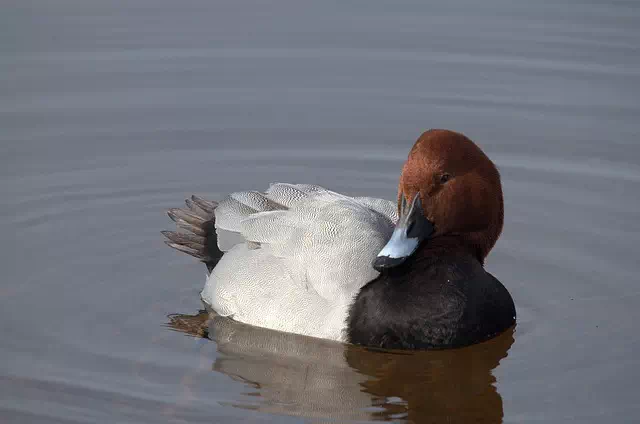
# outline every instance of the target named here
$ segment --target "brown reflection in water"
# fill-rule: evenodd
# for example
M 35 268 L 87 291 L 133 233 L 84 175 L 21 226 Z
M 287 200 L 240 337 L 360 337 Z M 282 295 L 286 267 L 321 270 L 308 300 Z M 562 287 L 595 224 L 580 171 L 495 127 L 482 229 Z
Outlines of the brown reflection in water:
M 415 352 L 378 352 L 354 346 L 347 346 L 345 356 L 348 364 L 359 372 L 371 377 L 363 385 L 365 391 L 373 395 L 376 401 L 382 403 L 385 410 L 381 415 L 387 417 L 396 414 L 405 413 L 409 422 L 434 422 L 468 423 L 472 422 L 493 423 L 502 422 L 503 414 L 502 399 L 496 389 L 492 370 L 498 366 L 500 360 L 505 357 L 514 340 L 513 328 L 496 338 L 484 343 L 466 348 L 451 350 Z M 389 399 L 396 399 L 396 405 L 389 404 Z
M 472 422 L 501 423 L 503 415 L 502 399 L 495 386 L 495 378 L 492 373 L 513 343 L 513 329 L 490 341 L 463 349 L 415 352 L 399 351 L 382 351 L 254 327 L 202 311 L 196 315 L 172 315 L 168 324 L 170 328 L 195 336 L 208 338 L 216 342 L 219 354 L 213 365 L 213 369 L 251 385 L 255 390 L 247 394 L 256 397 L 256 403 L 237 402 L 233 406 L 272 413 L 339 420 L 396 420 L 419 423 L 468 423 Z

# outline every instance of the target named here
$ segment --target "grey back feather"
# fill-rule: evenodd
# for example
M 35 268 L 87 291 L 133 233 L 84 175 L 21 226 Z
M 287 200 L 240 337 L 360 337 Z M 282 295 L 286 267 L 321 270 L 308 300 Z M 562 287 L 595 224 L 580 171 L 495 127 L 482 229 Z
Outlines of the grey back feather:
M 371 265 L 373 260 L 390 236 L 397 218 L 396 205 L 386 200 L 362 197 L 356 198 L 342 195 L 314 185 L 272 184 L 265 193 L 251 191 L 234 193 L 219 203 L 214 212 L 219 249 L 227 252 L 213 271 L 202 294 L 203 299 L 223 315 L 230 315 L 242 322 L 280 330 L 340 340 L 348 305 L 361 287 L 378 275 Z

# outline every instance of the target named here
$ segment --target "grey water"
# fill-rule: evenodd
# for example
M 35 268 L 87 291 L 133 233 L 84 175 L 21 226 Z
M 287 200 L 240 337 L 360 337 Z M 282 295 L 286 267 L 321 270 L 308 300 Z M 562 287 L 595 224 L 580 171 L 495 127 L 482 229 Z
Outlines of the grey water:
M 29 0 L 4 3 L 0 15 L 0 336 L 0 416 L 3 422 L 37 423 L 362 422 L 640 422 L 640 283 L 637 247 L 640 237 L 640 4 L 635 1 L 379 1 L 315 2 L 287 0 L 218 2 L 151 0 Z M 486 266 L 512 292 L 518 311 L 517 328 L 489 342 L 461 350 L 417 353 L 381 352 L 253 328 L 201 312 L 199 293 L 204 283 L 205 267 L 165 246 L 159 231 L 172 228 L 165 212 L 193 193 L 215 200 L 232 191 L 267 188 L 269 182 L 313 183 L 348 194 L 394 198 L 401 165 L 415 139 L 427 128 L 447 128 L 463 132 L 478 143 L 500 168 L 505 196 L 505 229 Z

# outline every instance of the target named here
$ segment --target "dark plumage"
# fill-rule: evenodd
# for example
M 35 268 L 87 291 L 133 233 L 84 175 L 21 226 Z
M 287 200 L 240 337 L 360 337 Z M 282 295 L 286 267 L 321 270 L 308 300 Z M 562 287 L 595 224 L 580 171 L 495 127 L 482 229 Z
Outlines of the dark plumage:
M 415 349 L 449 348 L 465 346 L 489 339 L 514 325 L 516 312 L 512 298 L 502 284 L 484 269 L 477 259 L 470 255 L 455 253 L 446 253 L 442 255 L 423 256 L 416 252 L 417 256 L 409 258 L 405 264 L 387 271 L 361 289 L 350 309 L 347 324 L 347 340 L 352 343 L 384 348 Z

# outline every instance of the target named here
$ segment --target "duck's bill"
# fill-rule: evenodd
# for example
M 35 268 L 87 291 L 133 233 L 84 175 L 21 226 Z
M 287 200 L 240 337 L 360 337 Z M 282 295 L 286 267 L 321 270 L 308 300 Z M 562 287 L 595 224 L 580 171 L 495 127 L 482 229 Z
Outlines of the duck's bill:
M 389 241 L 379 253 L 373 263 L 373 268 L 380 272 L 384 270 L 395 267 L 401 264 L 415 252 L 422 241 L 430 237 L 434 231 L 434 226 L 424 215 L 421 203 L 420 195 L 416 194 L 411 204 L 407 207 L 406 198 L 402 197 L 401 215 Z

